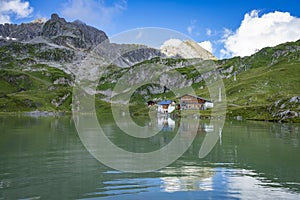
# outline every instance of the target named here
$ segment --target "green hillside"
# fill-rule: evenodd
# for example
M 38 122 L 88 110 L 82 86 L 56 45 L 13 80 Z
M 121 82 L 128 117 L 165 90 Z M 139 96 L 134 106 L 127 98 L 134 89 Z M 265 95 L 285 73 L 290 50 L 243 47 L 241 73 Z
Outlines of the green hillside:
M 227 100 L 227 116 L 232 117 L 241 116 L 245 119 L 266 120 L 300 122 L 300 39 L 299 41 L 282 44 L 275 47 L 265 48 L 251 56 L 242 58 L 238 57 L 223 60 L 213 61 L 215 62 L 222 77 L 225 85 Z M 53 62 L 71 62 L 71 60 L 65 61 L 73 55 L 65 50 L 52 49 L 48 49 L 46 54 L 41 51 L 43 45 L 30 45 L 12 44 L 12 45 L 0 47 L 0 112 L 18 112 L 39 110 L 42 111 L 51 111 L 55 112 L 62 111 L 66 112 L 71 110 L 72 94 L 72 85 L 74 81 L 74 77 L 58 69 L 47 64 L 40 64 L 41 54 L 50 55 Z M 199 80 L 201 73 L 195 69 L 195 64 L 172 67 L 180 63 L 187 63 L 190 61 L 185 59 L 159 58 L 153 58 L 153 59 L 145 61 L 129 68 L 120 68 L 116 66 L 111 66 L 100 80 L 99 85 L 97 89 L 103 91 L 112 90 L 116 82 L 124 74 L 129 72 L 135 67 L 145 65 L 145 73 L 149 73 L 154 70 L 164 67 L 166 73 L 170 76 L 175 73 L 179 74 L 186 79 L 192 81 L 192 86 L 195 90 L 197 95 L 209 98 L 209 94 L 203 80 Z M 161 89 L 159 85 L 151 84 L 147 84 L 140 87 L 131 98 L 132 110 L 136 113 L 142 111 L 146 112 L 145 102 L 149 100 L 155 99 L 159 100 L 169 98 L 176 100 L 176 95 L 167 88 Z M 100 100 L 106 97 L 103 93 L 96 96 L 97 102 L 96 106 L 103 112 L 109 112 L 109 104 Z M 137 75 L 132 75 L 134 80 Z M 236 74 L 236 80 L 234 80 L 234 74 Z M 44 56 L 43 60 L 48 58 Z
M 233 72 L 237 72 L 236 77 L 236 81 L 234 81 L 234 74 L 232 73 L 230 77 L 223 79 L 225 85 L 228 108 L 227 113 L 228 116 L 242 116 L 247 119 L 284 121 L 295 121 L 299 122 L 300 104 L 300 41 L 293 42 L 282 44 L 272 48 L 265 48 L 251 56 L 242 58 L 238 57 L 226 60 L 217 61 L 221 69 L 225 69 L 233 66 Z M 208 95 L 207 91 L 198 90 L 198 94 L 204 96 Z
M 36 110 L 45 111 L 70 111 L 71 96 L 72 88 L 67 83 L 56 81 L 59 80 L 71 80 L 71 76 L 58 69 L 44 65 L 39 64 L 30 66 L 32 71 L 25 71 L 15 68 L 0 68 L 0 112 L 9 112 L 32 111 Z M 63 97 L 67 98 L 62 101 Z
M 238 57 L 216 61 L 220 74 L 224 77 L 223 81 L 225 86 L 227 101 L 227 116 L 232 117 L 241 116 L 245 119 L 291 122 L 300 122 L 300 41 L 295 42 L 291 42 L 272 47 L 265 48 L 253 55 L 242 58 Z M 168 98 L 179 101 L 174 93 L 169 91 L 159 94 L 152 94 L 148 88 L 155 87 L 155 84 L 147 84 L 140 88 L 140 91 L 135 93 L 132 98 L 132 102 L 145 102 L 151 99 L 164 99 Z M 173 69 L 168 72 L 176 71 L 182 74 L 186 79 L 195 80 L 201 74 L 193 64 L 189 66 Z M 209 94 L 204 81 L 195 82 L 191 85 L 195 90 L 197 95 L 204 97 L 209 98 Z M 146 62 L 150 65 L 158 64 L 158 59 L 154 59 Z M 176 59 L 173 59 L 173 64 L 176 63 Z M 236 72 L 236 80 L 233 79 Z M 168 63 L 172 62 L 169 58 Z M 206 114 L 207 112 L 201 113 Z

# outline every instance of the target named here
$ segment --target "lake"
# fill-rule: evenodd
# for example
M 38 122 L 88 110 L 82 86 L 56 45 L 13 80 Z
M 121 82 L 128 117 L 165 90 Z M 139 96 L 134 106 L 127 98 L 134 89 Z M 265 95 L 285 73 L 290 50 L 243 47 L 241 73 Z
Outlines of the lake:
M 193 142 L 181 157 L 167 166 L 150 172 L 140 173 L 123 172 L 106 166 L 93 157 L 84 146 L 75 128 L 74 120 L 69 116 L 50 117 L 0 116 L 0 199 L 142 199 L 282 199 L 300 199 L 300 124 L 282 124 L 266 122 L 226 120 L 223 130 L 217 131 L 218 137 L 211 149 L 199 158 L 199 152 L 205 139 L 213 135 L 218 126 L 202 120 L 196 124 L 190 119 L 183 120 L 175 119 L 159 119 L 154 124 L 141 119 L 137 122 L 143 125 L 156 126 L 163 130 L 156 135 L 146 138 L 136 138 L 124 134 L 110 119 L 106 119 L 101 125 L 107 137 L 111 141 L 121 148 L 131 152 L 152 152 L 172 142 L 179 129 L 183 138 L 193 137 Z

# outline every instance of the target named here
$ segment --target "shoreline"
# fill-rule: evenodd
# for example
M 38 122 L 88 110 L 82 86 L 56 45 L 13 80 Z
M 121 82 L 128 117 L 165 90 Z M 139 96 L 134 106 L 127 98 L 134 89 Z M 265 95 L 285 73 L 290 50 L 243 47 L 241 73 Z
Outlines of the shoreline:
M 37 118 L 40 117 L 57 117 L 68 116 L 72 116 L 73 113 L 70 111 L 24 111 L 21 111 L 17 112 L 0 112 L 0 116 L 20 116 Z M 227 113 L 226 115 L 226 119 L 230 120 L 245 121 L 259 121 L 264 122 L 285 123 L 300 123 L 300 120 L 296 119 L 297 120 L 283 120 L 264 118 L 254 118 L 256 117 L 249 118 L 242 116 L 234 116 Z M 211 116 L 208 114 L 202 114 L 200 113 L 196 115 L 201 119 L 216 119 L 221 118 L 218 116 Z M 193 115 L 176 115 L 177 117 L 182 118 L 192 118 L 195 116 Z M 134 114 L 130 116 L 136 117 L 143 116 L 147 116 L 147 113 L 142 113 L 138 114 Z M 103 114 L 112 114 L 110 113 L 105 113 L 101 112 L 101 116 Z

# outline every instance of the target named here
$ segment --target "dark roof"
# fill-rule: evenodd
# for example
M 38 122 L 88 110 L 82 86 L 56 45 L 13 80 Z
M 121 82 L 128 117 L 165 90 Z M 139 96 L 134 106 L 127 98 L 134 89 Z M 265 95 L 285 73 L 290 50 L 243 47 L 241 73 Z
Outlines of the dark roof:
M 151 100 L 150 100 L 146 103 L 157 103 L 155 101 Z
M 198 99 L 202 99 L 208 102 L 212 102 L 212 101 L 205 98 L 193 95 L 187 94 L 185 94 L 179 97 L 180 98 L 184 96 L 190 96 Z
M 160 105 L 169 105 L 173 102 L 170 100 L 164 100 L 158 103 Z

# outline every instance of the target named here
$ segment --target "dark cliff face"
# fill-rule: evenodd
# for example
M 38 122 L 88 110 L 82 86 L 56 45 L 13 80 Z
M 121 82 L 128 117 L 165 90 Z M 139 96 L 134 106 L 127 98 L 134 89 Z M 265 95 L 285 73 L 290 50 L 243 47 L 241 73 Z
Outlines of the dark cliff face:
M 13 24 L 3 24 L 5 25 L 0 24 L 0 36 L 2 36 L 4 38 L 8 37 L 11 38 L 15 38 L 19 41 L 27 41 L 36 37 L 40 36 L 43 24 L 41 23 L 29 23 L 27 24 L 23 23 L 19 25 Z
M 2 40 L 5 40 L 7 38 L 11 39 L 13 38 L 20 42 L 26 42 L 31 40 L 37 37 L 41 37 L 58 45 L 74 48 L 82 48 L 87 49 L 96 46 L 102 42 L 107 41 L 108 43 L 108 38 L 106 34 L 102 31 L 87 25 L 83 23 L 78 21 L 72 22 L 66 22 L 65 18 L 61 18 L 56 14 L 52 14 L 51 19 L 44 23 L 24 23 L 19 25 L 13 24 L 8 24 L 0 25 L 0 36 L 2 36 Z
M 92 27 L 78 21 L 72 22 L 66 22 L 65 19 L 61 18 L 56 14 L 52 14 L 51 19 L 46 22 L 43 26 L 42 31 L 42 36 L 50 39 L 56 44 L 70 47 L 81 48 L 88 48 L 96 46 L 102 42 L 108 42 L 108 37 L 104 32 Z
M 0 46 L 6 46 L 15 55 L 22 57 L 30 56 L 37 58 L 37 55 L 43 54 L 43 56 L 38 58 L 39 59 L 53 61 L 66 61 L 71 62 L 82 59 L 84 57 L 92 50 L 98 50 L 100 53 L 100 57 L 110 60 L 116 65 L 122 67 L 128 67 L 140 62 L 156 57 L 165 57 L 159 50 L 140 45 L 124 44 L 118 44 L 110 43 L 106 33 L 77 20 L 73 22 L 68 22 L 56 14 L 52 14 L 50 19 L 45 22 L 40 21 L 29 23 L 23 23 L 19 25 L 11 24 L 0 25 Z M 34 55 L 29 55 L 28 48 L 34 49 L 30 52 Z M 55 59 L 49 55 L 54 55 Z M 44 44 L 42 45 L 35 45 L 37 44 Z

